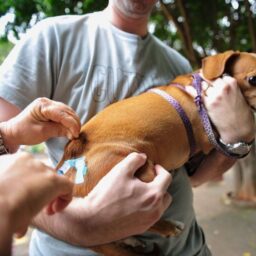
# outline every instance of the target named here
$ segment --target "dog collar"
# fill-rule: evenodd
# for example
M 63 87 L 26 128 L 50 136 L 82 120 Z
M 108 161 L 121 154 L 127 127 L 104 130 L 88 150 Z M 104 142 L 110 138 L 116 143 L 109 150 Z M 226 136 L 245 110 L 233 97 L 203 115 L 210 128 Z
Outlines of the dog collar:
M 75 180 L 74 183 L 76 184 L 80 184 L 84 182 L 84 177 L 86 174 L 88 169 L 86 164 L 85 161 L 84 157 L 80 157 L 78 158 L 70 159 L 65 161 L 61 167 L 57 170 L 57 172 L 59 175 L 63 175 L 71 168 L 75 168 L 76 170 Z
M 242 158 L 248 154 L 250 150 L 244 154 L 240 154 L 234 153 L 229 150 L 228 151 L 228 147 L 225 147 L 223 143 L 221 143 L 221 141 L 216 139 L 207 111 L 204 106 L 202 99 L 202 82 L 203 80 L 199 73 L 195 73 L 191 76 L 193 76 L 193 80 L 192 85 L 195 89 L 197 93 L 197 95 L 194 100 L 197 106 L 200 118 L 203 125 L 205 131 L 211 144 L 220 152 L 229 157 L 237 159 Z

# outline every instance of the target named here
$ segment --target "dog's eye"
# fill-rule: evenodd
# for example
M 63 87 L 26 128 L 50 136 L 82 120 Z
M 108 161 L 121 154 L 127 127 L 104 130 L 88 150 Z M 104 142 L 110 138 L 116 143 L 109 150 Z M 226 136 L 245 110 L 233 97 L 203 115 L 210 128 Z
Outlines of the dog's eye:
M 255 86 L 256 86 L 256 76 L 252 76 L 248 78 L 248 81 L 250 85 Z

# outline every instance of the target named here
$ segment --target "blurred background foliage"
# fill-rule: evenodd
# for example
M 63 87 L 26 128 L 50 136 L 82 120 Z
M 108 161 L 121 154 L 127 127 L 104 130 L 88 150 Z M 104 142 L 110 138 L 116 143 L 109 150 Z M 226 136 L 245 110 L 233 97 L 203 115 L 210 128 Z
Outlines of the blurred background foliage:
M 230 49 L 235 50 L 256 52 L 256 0 L 193 0 L 159 0 L 151 16 L 149 30 L 166 43 L 180 52 L 188 59 L 194 68 L 199 68 L 202 57 Z M 4 27 L 3 31 L 0 30 L 0 64 L 13 46 L 12 42 L 19 39 L 27 30 L 39 21 L 47 17 L 59 15 L 83 14 L 104 9 L 108 5 L 108 0 L 4 0 L 0 0 L 0 28 Z M 41 153 L 45 151 L 44 143 L 30 147 L 26 147 L 25 150 L 35 153 Z M 255 181 L 255 198 L 256 196 L 256 183 L 255 176 L 251 178 Z
M 199 66 L 201 58 L 212 53 L 221 52 L 230 49 L 244 51 L 252 51 L 256 52 L 256 33 L 255 29 L 256 23 L 256 0 L 199 0 L 195 1 L 191 0 L 160 0 L 157 5 L 151 17 L 150 29 L 155 35 L 180 52 L 190 60 L 191 64 L 195 67 Z M 0 17 L 8 14 L 12 14 L 14 19 L 5 26 L 4 38 L 9 38 L 10 34 L 17 38 L 29 28 L 42 19 L 50 16 L 74 14 L 82 14 L 104 9 L 109 1 L 105 0 L 60 0 L 56 1 L 52 0 L 0 0 Z M 8 47 L 6 42 L 0 44 Z

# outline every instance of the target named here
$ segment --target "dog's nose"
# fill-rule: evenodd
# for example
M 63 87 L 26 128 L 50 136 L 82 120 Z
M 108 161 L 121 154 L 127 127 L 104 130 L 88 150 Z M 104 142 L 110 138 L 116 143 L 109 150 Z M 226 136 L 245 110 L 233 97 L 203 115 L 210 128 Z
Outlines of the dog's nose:
M 248 79 L 249 84 L 253 86 L 256 86 L 256 76 L 250 76 Z

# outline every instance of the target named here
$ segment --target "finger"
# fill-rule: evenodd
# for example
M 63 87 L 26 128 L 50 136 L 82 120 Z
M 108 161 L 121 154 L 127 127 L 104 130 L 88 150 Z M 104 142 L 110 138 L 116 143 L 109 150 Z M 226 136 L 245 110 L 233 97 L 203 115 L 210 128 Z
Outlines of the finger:
M 220 100 L 223 96 L 223 88 L 225 88 L 226 84 L 227 83 L 222 80 L 224 79 L 219 78 L 214 81 L 211 81 L 211 85 L 207 90 L 207 94 L 203 94 L 203 99 L 206 106 L 206 107 L 213 103 L 214 101 L 215 103 L 217 99 Z
M 185 86 L 185 91 L 189 94 L 194 98 L 197 96 L 197 93 L 194 87 L 192 86 Z
M 59 191 L 55 192 L 55 195 L 51 195 L 53 196 L 51 198 L 53 199 L 48 205 L 45 209 L 46 209 L 46 213 L 49 215 L 52 215 L 56 213 L 57 212 L 61 211 L 66 207 L 67 207 L 70 202 L 72 201 L 73 197 L 73 185 L 75 185 L 66 178 L 67 177 L 62 177 L 66 180 L 64 182 L 68 181 L 67 185 L 66 183 L 62 184 L 63 188 L 62 187 L 58 187 Z M 63 191 L 67 190 L 67 192 L 66 193 Z M 58 186 L 58 185 L 59 184 L 55 185 Z
M 72 196 L 73 189 L 74 187 L 74 183 L 69 180 L 68 177 L 61 175 L 61 176 L 55 173 L 52 172 L 55 172 L 51 170 L 47 172 L 49 173 L 48 174 L 46 173 L 45 183 L 45 187 L 49 188 L 48 189 L 46 193 L 48 192 L 51 195 L 48 195 L 48 203 L 52 201 L 54 199 L 58 197 L 61 197 L 66 200 L 71 200 Z M 48 176 L 48 181 L 47 179 Z
M 156 165 L 155 167 L 156 173 L 156 177 L 154 179 L 149 185 L 155 185 L 159 187 L 164 192 L 166 192 L 172 181 L 172 175 L 166 170 L 161 166 L 160 165 Z
M 37 100 L 31 105 L 31 113 L 35 120 L 42 121 L 51 121 L 55 122 L 60 123 L 65 127 L 70 130 L 72 135 L 76 138 L 79 134 L 81 126 L 80 120 L 79 118 L 73 109 L 63 103 L 52 101 L 46 98 L 41 98 Z
M 112 170 L 115 171 L 119 170 L 117 171 L 123 170 L 130 176 L 134 176 L 135 172 L 142 166 L 145 164 L 147 158 L 145 154 L 133 152 L 133 153 L 130 154 L 115 166 Z
M 51 106 L 50 108 L 46 109 L 47 113 L 45 113 L 45 116 L 50 120 L 61 124 L 71 132 L 71 133 L 74 137 L 78 137 L 80 130 L 81 126 L 80 122 L 75 114 L 70 115 L 70 113 L 63 110 L 58 109 Z
M 234 88 L 238 87 L 237 86 L 237 82 L 236 79 L 233 78 L 233 77 L 226 75 L 222 77 L 222 80 L 228 85 Z
M 22 228 L 16 232 L 15 233 L 15 237 L 17 238 L 21 238 L 27 233 L 28 227 L 26 226 Z
M 169 208 L 170 205 L 172 201 L 172 196 L 167 192 L 166 192 L 163 199 L 163 207 L 164 211 Z
M 204 91 L 208 89 L 209 85 L 206 81 L 202 81 L 202 88 Z
M 72 200 L 72 194 L 68 194 L 59 197 L 52 201 L 46 208 L 46 212 L 48 215 L 52 215 L 65 209 L 69 204 Z
M 43 128 L 43 133 L 45 137 L 45 138 L 60 137 L 66 137 L 70 140 L 74 138 L 74 137 L 70 130 L 59 123 L 51 122 L 50 122 L 46 124 L 45 125 Z

